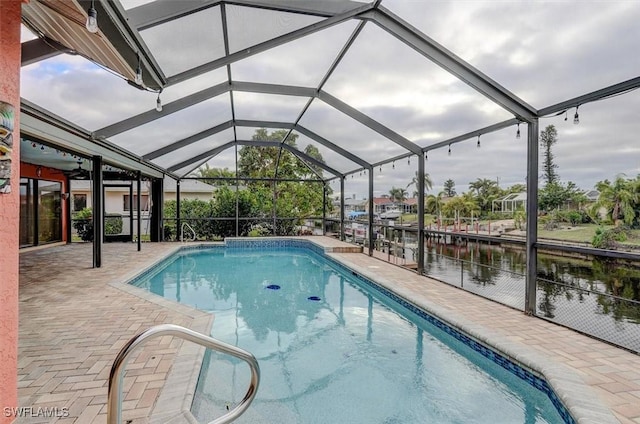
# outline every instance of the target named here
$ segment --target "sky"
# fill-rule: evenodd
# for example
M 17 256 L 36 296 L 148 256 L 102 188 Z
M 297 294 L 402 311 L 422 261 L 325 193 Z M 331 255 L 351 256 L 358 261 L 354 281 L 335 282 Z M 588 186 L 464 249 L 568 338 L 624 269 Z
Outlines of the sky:
M 532 106 L 539 109 L 640 75 L 640 1 L 432 1 L 382 0 L 384 6 Z M 369 21 L 322 89 L 422 147 L 514 117 L 508 112 L 409 47 Z M 579 106 L 579 124 L 573 124 L 574 108 L 565 115 L 540 118 L 540 130 L 555 124 L 559 141 L 552 149 L 562 182 L 572 181 L 585 190 L 593 188 L 596 182 L 622 174 L 634 179 L 640 172 L 640 89 L 615 97 Z M 156 95 L 133 88 L 122 79 L 77 56 L 61 55 L 22 68 L 21 96 L 91 131 L 154 108 Z M 301 117 L 307 98 L 234 92 L 235 118 L 292 122 L 298 119 L 301 125 L 372 163 L 407 152 L 401 147 L 316 98 Z M 481 177 L 496 180 L 502 188 L 525 182 L 527 142 L 525 125 L 520 125 L 522 138 L 516 139 L 516 126 L 480 136 L 481 148 L 476 148 L 477 137 L 452 145 L 450 156 L 447 147 L 429 152 L 426 167 L 437 194 L 447 179 L 453 179 L 458 194 L 468 190 L 468 184 Z M 231 73 L 234 80 L 316 87 L 358 23 L 350 21 L 232 64 Z M 219 57 L 224 51 L 219 8 L 211 8 L 164 27 L 157 27 L 140 33 L 168 76 Z M 225 94 L 109 139 L 140 156 L 231 119 L 230 94 Z M 318 18 L 227 5 L 232 52 L 264 40 L 316 22 Z M 407 187 L 417 169 L 417 156 L 374 169 L 374 196 L 386 195 L 392 187 Z M 161 97 L 165 104 L 182 96 L 225 81 L 228 75 L 223 67 L 164 90 Z M 162 166 L 169 166 L 234 139 L 233 130 L 228 130 L 154 160 Z M 316 145 L 329 165 L 344 173 L 360 167 L 300 134 L 297 146 Z M 345 196 L 367 197 L 368 175 L 356 173 L 345 180 Z M 234 167 L 235 153 L 230 149 L 208 162 L 211 167 Z M 237 139 L 249 139 L 256 128 L 237 128 Z M 145 1 L 122 0 L 125 8 L 135 7 Z M 340 184 L 335 180 L 330 187 L 338 193 Z

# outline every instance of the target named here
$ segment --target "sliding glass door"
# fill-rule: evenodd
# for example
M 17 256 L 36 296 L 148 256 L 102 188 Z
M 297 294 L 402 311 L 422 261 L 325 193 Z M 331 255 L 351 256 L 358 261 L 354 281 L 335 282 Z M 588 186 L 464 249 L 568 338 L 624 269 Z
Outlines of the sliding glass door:
M 60 182 L 22 178 L 20 185 L 20 243 L 21 247 L 37 245 L 60 241 L 62 240 L 62 201 L 61 194 L 62 186 Z
M 21 178 L 20 183 L 20 240 L 19 238 L 20 247 L 31 246 L 35 245 L 35 218 L 34 195 L 34 179 Z

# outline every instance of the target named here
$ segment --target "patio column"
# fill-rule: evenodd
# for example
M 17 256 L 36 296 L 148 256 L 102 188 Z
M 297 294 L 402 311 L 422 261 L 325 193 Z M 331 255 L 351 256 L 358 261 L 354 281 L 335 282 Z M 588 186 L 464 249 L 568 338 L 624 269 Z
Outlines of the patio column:
M 163 207 L 163 194 L 164 190 L 163 186 L 164 178 L 156 178 L 152 180 L 151 189 L 151 202 L 150 242 L 158 242 L 163 241 L 163 219 L 162 215 Z
M 424 193 L 425 189 L 424 185 L 425 167 L 425 163 L 424 152 L 418 160 L 418 179 L 417 183 L 418 199 L 417 210 L 418 218 L 417 216 L 418 228 L 418 237 L 417 244 L 418 242 L 417 269 L 417 273 L 422 275 L 424 264 L 424 202 L 425 198 Z
M 176 234 L 176 240 L 178 240 L 180 232 L 181 228 L 181 221 L 180 217 L 181 211 L 181 180 L 178 179 L 176 182 Z
M 340 236 L 340 240 L 345 242 L 345 206 L 344 187 L 345 177 L 341 175 L 340 180 Z
M 66 224 L 65 228 L 66 232 L 66 243 L 71 245 L 72 241 L 72 207 L 71 184 L 71 180 L 68 175 L 65 178 L 65 187 L 64 192 L 66 195 L 64 210 L 67 212 L 64 219 Z
M 323 202 L 322 223 L 322 236 L 326 235 L 326 230 L 325 232 L 326 224 L 326 206 L 327 208 L 326 200 L 327 188 L 325 183 L 323 181 Z
M 525 300 L 525 313 L 529 315 L 536 315 L 536 292 L 537 270 L 537 227 L 538 221 L 537 217 L 538 205 L 537 197 L 538 185 L 538 143 L 539 123 L 537 118 L 528 124 L 527 174 L 526 238 L 526 277 Z
M 19 206 L 20 156 L 19 152 L 20 140 L 19 127 L 21 46 L 20 42 L 21 0 L 1 0 L 0 5 L 0 74 L 0 102 L 6 102 L 14 107 L 13 134 L 13 149 L 11 154 L 12 164 L 10 178 L 13 187 L 10 193 L 0 194 L 0 252 L 0 269 L 2 273 L 0 280 L 0 321 L 2 328 L 0 335 L 0 407 L 17 407 L 18 294 L 19 275 Z M 0 424 L 8 424 L 16 417 L 0 415 Z
M 141 171 L 138 170 L 136 174 L 136 218 L 137 224 L 136 222 L 137 228 L 137 251 L 141 251 L 142 220 L 141 211 L 141 179 L 142 181 Z
M 369 172 L 369 201 L 368 199 L 369 207 L 368 221 L 369 225 L 368 231 L 369 245 L 369 253 L 368 251 L 369 256 L 373 256 L 373 223 L 374 209 L 373 211 L 374 205 L 373 198 L 374 192 L 373 171 L 373 167 L 371 166 L 368 168 Z
M 93 218 L 93 268 L 101 268 L 103 236 L 104 211 L 103 198 L 104 194 L 103 189 L 102 160 L 102 156 L 93 156 L 92 160 L 93 180 L 92 212 Z

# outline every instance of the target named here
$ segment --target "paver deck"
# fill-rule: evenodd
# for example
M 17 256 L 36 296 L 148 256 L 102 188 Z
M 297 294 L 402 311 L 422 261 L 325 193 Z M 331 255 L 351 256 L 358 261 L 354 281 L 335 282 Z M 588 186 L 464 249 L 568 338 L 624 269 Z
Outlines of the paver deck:
M 130 290 L 118 289 L 118 284 L 180 247 L 177 243 L 146 243 L 138 253 L 134 244 L 105 244 L 102 269 L 91 268 L 92 254 L 90 245 L 74 244 L 20 253 L 20 273 L 19 395 L 21 407 L 55 407 L 65 416 L 50 418 L 20 418 L 16 423 L 106 423 L 107 379 L 112 362 L 123 344 L 143 329 L 161 323 L 173 323 L 205 332 L 211 316 L 168 301 L 145 298 Z M 501 305 L 359 253 L 331 253 L 364 275 L 374 278 L 427 309 L 456 321 L 483 340 L 523 355 L 517 359 L 527 362 L 529 351 L 552 369 L 556 363 L 570 369 L 579 379 L 573 385 L 585 387 L 624 424 L 640 423 L 640 356 L 636 355 Z M 181 342 L 167 337 L 150 342 L 151 346 L 132 358 L 127 367 L 123 408 L 124 422 L 145 423 L 172 367 Z M 309 237 L 317 243 L 333 247 L 341 246 L 333 238 Z M 590 422 L 599 422 L 596 415 Z

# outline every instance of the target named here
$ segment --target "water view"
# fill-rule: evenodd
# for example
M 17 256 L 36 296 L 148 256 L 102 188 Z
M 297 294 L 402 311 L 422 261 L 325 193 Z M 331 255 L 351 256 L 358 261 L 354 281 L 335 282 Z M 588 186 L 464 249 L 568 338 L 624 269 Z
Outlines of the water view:
M 538 253 L 538 264 L 537 315 L 616 343 L 633 350 L 640 351 L 640 297 L 640 268 L 631 264 L 622 264 L 600 258 L 586 260 Z M 425 274 L 507 305 L 520 309 L 524 308 L 526 261 L 525 251 L 519 247 L 469 242 L 463 245 L 428 243 L 425 255 Z

